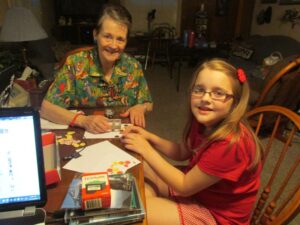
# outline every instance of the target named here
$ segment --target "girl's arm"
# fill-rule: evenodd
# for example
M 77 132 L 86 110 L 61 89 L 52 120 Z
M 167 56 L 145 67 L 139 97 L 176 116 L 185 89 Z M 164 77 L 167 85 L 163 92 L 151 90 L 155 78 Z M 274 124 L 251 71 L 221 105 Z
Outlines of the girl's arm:
M 149 141 L 154 148 L 173 160 L 184 160 L 188 159 L 191 155 L 191 152 L 185 150 L 185 148 L 179 144 L 162 138 L 146 130 L 139 127 L 133 126 L 131 126 L 126 129 L 123 134 L 124 138 L 131 133 L 140 135 L 148 141 Z
M 155 149 L 159 150 L 162 153 L 171 159 L 181 161 L 186 160 L 191 157 L 191 152 L 187 151 L 181 144 L 173 142 L 170 141 L 162 138 L 154 134 L 149 132 L 150 134 L 149 141 Z
M 189 196 L 194 194 L 206 188 L 219 181 L 220 178 L 202 172 L 196 165 L 192 170 L 185 174 L 166 161 L 149 143 L 148 141 L 144 139 L 141 135 L 132 133 L 126 135 L 123 140 L 126 148 L 130 150 L 134 151 L 142 155 L 143 157 L 157 174 L 170 186 L 179 194 L 182 196 Z M 164 143 L 160 143 L 161 147 Z
M 143 154 L 144 159 L 145 159 L 159 176 L 160 177 L 181 196 L 190 196 L 214 184 L 220 180 L 220 178 L 207 174 L 203 172 L 196 166 L 186 174 L 181 171 L 169 163 L 164 159 L 153 149 L 152 151 L 148 151 Z

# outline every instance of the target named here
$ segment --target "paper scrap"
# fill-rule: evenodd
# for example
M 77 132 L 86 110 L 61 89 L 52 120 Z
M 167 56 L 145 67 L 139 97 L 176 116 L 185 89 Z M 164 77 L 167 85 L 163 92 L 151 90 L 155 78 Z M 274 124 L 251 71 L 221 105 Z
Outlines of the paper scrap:
M 62 145 L 71 145 L 76 148 L 80 147 L 81 148 L 87 145 L 86 144 L 86 143 L 81 141 L 81 140 L 74 139 L 73 136 L 75 133 L 74 131 L 70 131 L 66 133 L 65 136 L 57 136 L 57 142 Z

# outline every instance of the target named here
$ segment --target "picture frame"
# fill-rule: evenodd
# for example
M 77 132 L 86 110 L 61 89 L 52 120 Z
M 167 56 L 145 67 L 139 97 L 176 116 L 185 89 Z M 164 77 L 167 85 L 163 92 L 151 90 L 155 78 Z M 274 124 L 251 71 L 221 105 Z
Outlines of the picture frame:
M 229 4 L 229 0 L 217 0 L 216 3 L 216 15 L 219 16 L 226 16 L 228 13 Z
M 232 55 L 239 57 L 243 59 L 248 60 L 250 59 L 254 52 L 254 50 L 250 48 L 244 47 L 246 46 L 236 45 L 238 46 L 234 46 L 232 50 Z
M 293 5 L 300 4 L 300 0 L 279 0 L 279 5 Z

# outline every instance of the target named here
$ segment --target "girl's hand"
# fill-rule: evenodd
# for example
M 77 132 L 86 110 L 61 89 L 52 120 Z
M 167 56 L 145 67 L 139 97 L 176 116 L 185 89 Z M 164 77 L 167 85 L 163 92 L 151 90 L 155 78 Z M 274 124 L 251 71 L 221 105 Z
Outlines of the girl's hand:
M 130 122 L 135 125 L 138 126 L 143 127 L 144 129 L 145 125 L 145 106 L 142 104 L 138 104 L 130 108 L 125 112 L 120 114 L 121 117 L 130 117 Z
M 109 123 L 109 119 L 103 116 L 99 115 L 91 115 L 89 116 L 79 116 L 78 119 L 78 124 L 79 126 L 84 128 L 87 131 L 95 134 L 107 132 L 111 130 L 111 127 Z
M 131 133 L 135 133 L 140 135 L 144 138 L 149 141 L 150 139 L 150 137 L 151 133 L 140 127 L 136 126 L 130 126 L 126 127 L 124 131 L 121 133 L 126 136 L 127 134 Z
M 150 144 L 141 134 L 135 133 L 130 132 L 123 135 L 121 139 L 122 142 L 127 149 L 133 151 L 142 155 L 142 157 L 144 153 L 152 150 L 152 146 Z

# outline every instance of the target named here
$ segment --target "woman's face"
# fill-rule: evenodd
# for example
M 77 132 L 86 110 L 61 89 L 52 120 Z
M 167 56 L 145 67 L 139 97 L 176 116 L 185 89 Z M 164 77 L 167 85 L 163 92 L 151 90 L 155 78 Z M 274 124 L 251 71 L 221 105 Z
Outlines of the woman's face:
M 195 83 L 194 90 L 201 90 L 207 92 L 214 91 L 217 96 L 226 93 L 227 97 L 221 100 L 213 99 L 212 100 L 211 93 L 204 93 L 203 96 L 199 95 L 195 92 L 191 92 L 191 110 L 197 121 L 203 125 L 209 130 L 213 128 L 216 125 L 230 113 L 233 103 L 233 96 L 229 96 L 233 94 L 232 88 L 232 84 L 230 78 L 222 72 L 209 69 L 206 68 L 199 73 Z
M 124 50 L 127 42 L 127 37 L 128 29 L 126 25 L 124 24 L 119 23 L 112 19 L 108 17 L 103 20 L 103 21 L 101 29 L 97 34 L 94 30 L 94 39 L 97 40 L 99 54 L 102 65 L 105 64 L 113 64 L 119 58 L 121 54 Z

